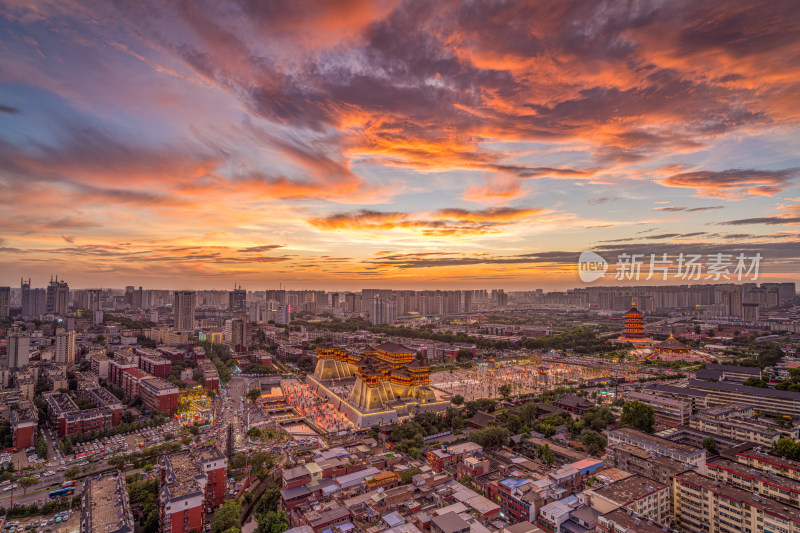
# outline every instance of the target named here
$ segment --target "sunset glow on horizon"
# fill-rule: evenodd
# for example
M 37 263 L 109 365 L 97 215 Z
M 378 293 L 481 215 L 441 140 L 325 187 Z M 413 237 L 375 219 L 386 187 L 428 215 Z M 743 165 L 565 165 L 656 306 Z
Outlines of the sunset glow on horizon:
M 761 281 L 800 281 L 800 11 L 796 1 L 643 2 L 313 1 L 263 2 L 253 0 L 154 2 L 15 0 L 0 3 L 0 285 L 17 285 L 22 276 L 41 287 L 56 273 L 73 287 L 228 288 L 235 282 L 248 289 L 287 288 L 564 288 L 581 285 L 575 265 L 582 250 L 594 250 L 610 259 L 621 253 L 761 253 Z

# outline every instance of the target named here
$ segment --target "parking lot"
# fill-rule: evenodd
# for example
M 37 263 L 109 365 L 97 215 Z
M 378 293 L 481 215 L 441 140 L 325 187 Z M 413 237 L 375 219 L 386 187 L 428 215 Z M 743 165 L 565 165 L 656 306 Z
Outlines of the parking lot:
M 140 449 L 141 443 L 146 447 L 164 442 L 164 436 L 168 433 L 172 433 L 177 437 L 180 433 L 180 427 L 176 422 L 172 421 L 162 426 L 142 429 L 126 434 L 121 434 L 79 444 L 74 446 L 74 451 L 76 455 L 84 453 L 98 454 L 111 453 L 129 453 Z
M 39 533 L 69 533 L 79 530 L 80 514 L 80 510 L 74 510 L 71 512 L 65 511 L 44 516 L 31 517 L 14 519 L 7 521 L 3 528 L 3 533 L 17 533 L 29 531 L 35 531 Z

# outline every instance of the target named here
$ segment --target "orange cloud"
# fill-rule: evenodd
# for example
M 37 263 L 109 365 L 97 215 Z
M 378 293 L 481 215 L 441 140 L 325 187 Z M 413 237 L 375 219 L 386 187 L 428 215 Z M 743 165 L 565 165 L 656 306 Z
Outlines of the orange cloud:
M 732 199 L 740 199 L 753 196 L 773 196 L 791 185 L 800 175 L 800 169 L 789 168 L 777 171 L 745 169 L 733 169 L 721 171 L 703 171 L 689 172 L 668 176 L 658 182 L 663 185 L 669 187 L 691 188 L 696 190 L 701 196 L 721 197 Z
M 406 230 L 419 233 L 426 236 L 445 236 L 466 237 L 501 232 L 507 225 L 532 220 L 548 212 L 543 209 L 501 207 L 475 211 L 454 208 L 444 209 L 431 213 L 384 212 L 365 210 L 352 213 L 340 213 L 321 218 L 309 219 L 309 223 L 316 228 L 325 231 L 381 231 Z

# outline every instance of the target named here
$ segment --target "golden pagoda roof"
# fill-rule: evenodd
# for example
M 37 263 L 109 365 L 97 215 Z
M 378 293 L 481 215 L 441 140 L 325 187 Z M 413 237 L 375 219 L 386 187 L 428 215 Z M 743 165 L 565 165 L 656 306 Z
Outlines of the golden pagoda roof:
M 674 338 L 673 334 L 671 334 L 667 340 L 654 344 L 653 347 L 657 349 L 677 349 L 688 350 L 689 346 L 686 345 L 678 340 Z

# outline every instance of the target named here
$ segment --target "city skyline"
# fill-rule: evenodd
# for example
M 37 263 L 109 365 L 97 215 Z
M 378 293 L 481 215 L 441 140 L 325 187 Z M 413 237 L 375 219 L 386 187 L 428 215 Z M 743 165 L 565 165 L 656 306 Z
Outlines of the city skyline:
M 762 254 L 761 274 L 755 282 L 800 281 L 800 198 L 798 13 L 794 2 L 624 3 L 578 2 L 441 3 L 388 1 L 306 2 L 261 5 L 242 1 L 139 5 L 39 0 L 0 6 L 3 53 L 0 57 L 0 286 L 17 287 L 22 277 L 43 288 L 56 273 L 74 288 L 140 285 L 155 289 L 267 288 L 357 290 L 366 287 L 409 289 L 451 288 L 558 289 L 594 286 L 578 280 L 578 256 L 589 249 L 611 260 L 622 253 Z

